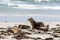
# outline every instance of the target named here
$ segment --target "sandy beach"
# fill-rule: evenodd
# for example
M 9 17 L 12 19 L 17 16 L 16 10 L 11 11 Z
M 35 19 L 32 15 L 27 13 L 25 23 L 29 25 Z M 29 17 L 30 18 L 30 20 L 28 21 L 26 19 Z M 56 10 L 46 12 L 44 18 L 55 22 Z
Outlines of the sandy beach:
M 0 28 L 7 28 L 7 27 L 12 27 L 16 25 L 19 25 L 20 24 L 28 25 L 31 26 L 31 24 L 29 22 L 25 22 L 23 23 L 22 22 L 21 23 L 19 22 L 17 23 L 17 22 L 0 22 Z M 50 36 L 49 34 L 31 34 L 31 35 L 27 35 L 27 36 L 33 37 L 33 38 L 42 37 L 43 39 Z M 57 28 L 56 24 L 60 24 L 60 22 L 44 22 L 45 25 L 49 24 L 49 28 Z M 6 39 L 0 39 L 0 40 L 16 40 L 16 39 L 11 38 L 12 36 L 7 36 L 8 37 L 8 39 L 6 38 Z M 35 40 L 35 39 L 21 39 L 21 40 Z M 54 40 L 60 40 L 60 38 L 56 38 L 54 37 Z M 27 30 L 24 30 L 27 31 Z M 34 33 L 34 32 L 31 32 Z M 41 35 L 39 36 L 39 35 Z M 41 40 L 39 39 L 39 40 Z M 47 36 L 46 35 L 47 35 Z M 5 36 L 6 37 L 6 36 Z M 46 37 L 45 36 L 46 36 Z
M 0 22 L 0 28 L 3 27 L 3 28 L 12 27 L 16 25 L 22 24 L 23 25 L 27 25 L 31 26 L 30 22 L 28 21 L 26 22 Z M 46 26 L 48 24 L 50 28 L 54 28 L 57 27 L 56 24 L 60 24 L 60 22 L 43 22 Z

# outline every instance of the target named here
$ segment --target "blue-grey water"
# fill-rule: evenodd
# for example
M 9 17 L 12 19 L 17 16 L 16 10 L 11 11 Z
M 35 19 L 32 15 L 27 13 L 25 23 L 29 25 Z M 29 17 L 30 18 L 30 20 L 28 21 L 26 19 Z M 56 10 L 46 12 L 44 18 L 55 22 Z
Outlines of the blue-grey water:
M 26 17 L 27 16 L 27 14 L 30 15 L 30 14 L 34 14 L 34 15 L 37 14 L 37 15 L 56 15 L 59 16 L 60 15 L 60 3 L 59 0 L 55 2 L 54 0 L 53 1 L 50 1 L 51 2 L 43 1 L 43 2 L 35 2 L 34 0 L 30 0 L 28 1 L 28 0 L 0 0 L 0 14 L 5 14 L 6 16 L 0 16 L 0 21 L 4 22 L 3 21 L 9 21 L 9 22 L 21 22 L 22 21 L 22 22 L 25 22 L 27 19 L 30 18 L 30 16 Z M 48 21 L 60 21 L 60 17 L 46 17 L 46 16 L 35 16 L 33 18 L 37 20 L 38 19 L 38 21 L 45 21 L 45 22 L 48 22 Z M 14 17 L 13 16 L 7 16 L 7 15 L 12 15 L 12 14 L 26 15 L 26 16 L 14 16 Z M 46 8 L 43 8 L 46 7 Z M 48 7 L 48 8 L 47 8 Z M 55 8 L 54 7 L 55 7 Z M 59 8 L 58 8 L 59 7 Z M 53 8 L 54 8 L 54 9 Z
M 60 14 L 60 9 L 59 10 L 56 10 L 51 8 L 51 9 L 49 8 L 48 9 L 41 9 L 37 7 L 45 7 L 45 6 L 48 6 L 48 7 L 55 7 L 55 6 L 59 6 L 60 7 L 60 2 L 24 2 L 24 1 L 23 2 L 22 1 L 9 1 L 7 2 L 6 0 L 5 1 L 0 2 L 0 13 L 5 13 L 5 14 L 12 14 L 12 13 L 17 13 L 17 14 L 49 14 L 49 15 L 51 14 L 54 15 L 55 14 L 55 15 L 59 15 Z M 26 8 L 25 9 L 23 7 L 25 7 L 24 5 L 31 5 L 30 7 L 28 6 L 28 8 Z M 22 8 L 20 7 L 22 5 L 23 6 Z M 31 9 L 30 7 L 33 6 Z M 5 1 L 6 1 L 6 2 Z M 20 6 L 19 5 L 20 5 Z M 19 7 L 19 8 L 18 7 Z M 34 7 L 35 7 L 35 8 Z M 30 9 L 29 8 L 30 8 Z M 34 9 L 33 9 L 34 8 Z M 37 8 L 38 8 L 38 9 Z M 24 11 L 24 12 L 23 12 Z
M 17 17 L 13 16 L 15 17 L 9 16 L 0 16 L 0 21 L 3 22 L 7 21 L 10 22 L 27 22 L 28 20 L 27 19 L 31 17 L 29 16 L 15 16 Z M 32 17 L 35 21 L 39 22 L 37 21 L 46 22 L 60 22 L 60 17 L 52 17 L 40 16 L 34 16 Z

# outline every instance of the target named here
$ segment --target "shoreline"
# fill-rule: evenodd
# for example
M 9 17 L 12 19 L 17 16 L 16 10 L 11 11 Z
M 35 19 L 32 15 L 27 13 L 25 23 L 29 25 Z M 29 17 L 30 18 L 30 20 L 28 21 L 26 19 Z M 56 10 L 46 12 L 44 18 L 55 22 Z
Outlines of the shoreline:
M 12 27 L 16 25 L 22 24 L 20 25 L 27 25 L 31 26 L 30 22 L 26 21 L 28 22 L 0 22 L 0 27 L 10 27 L 8 26 Z M 43 22 L 46 26 L 48 24 L 50 27 L 51 28 L 53 27 L 51 26 L 56 27 L 57 27 L 56 24 L 60 24 L 60 22 Z

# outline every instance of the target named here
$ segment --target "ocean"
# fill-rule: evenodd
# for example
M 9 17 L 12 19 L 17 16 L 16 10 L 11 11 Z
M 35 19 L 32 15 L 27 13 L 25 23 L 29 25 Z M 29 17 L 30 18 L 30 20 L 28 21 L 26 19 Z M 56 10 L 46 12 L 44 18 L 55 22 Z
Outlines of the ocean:
M 10 14 L 14 13 L 13 14 L 15 13 L 20 14 L 50 14 L 55 15 L 53 14 L 59 15 L 60 13 L 60 2 L 37 2 L 31 1 L 25 0 L 27 1 L 21 0 L 23 1 L 19 0 L 14 0 L 16 1 L 12 0 L 1 0 L 0 3 L 0 13 Z M 24 12 L 23 13 L 23 11 L 24 11 Z
M 52 0 L 54 1 L 49 0 L 51 1 L 47 0 L 44 1 L 40 0 L 36 1 L 38 0 L 0 0 L 0 21 L 2 22 L 6 21 L 11 22 L 25 22 L 26 19 L 27 21 L 27 19 L 32 17 L 33 18 L 36 20 L 39 21 L 47 22 L 52 21 L 60 21 L 60 4 L 59 0 Z M 31 16 L 31 15 L 32 15 L 33 16 Z M 39 20 L 37 20 L 37 19 L 38 19 Z

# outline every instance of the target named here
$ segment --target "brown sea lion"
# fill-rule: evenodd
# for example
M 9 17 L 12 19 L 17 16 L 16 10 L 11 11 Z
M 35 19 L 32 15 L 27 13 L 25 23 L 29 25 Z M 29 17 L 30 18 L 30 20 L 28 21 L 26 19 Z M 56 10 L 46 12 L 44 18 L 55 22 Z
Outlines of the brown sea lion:
M 23 29 L 29 29 L 31 27 L 27 25 L 18 25 L 18 28 Z
M 41 28 L 39 27 L 44 27 L 44 23 L 42 22 L 37 22 L 32 18 L 27 19 L 29 20 L 32 26 L 32 29 L 36 28 L 37 29 Z

